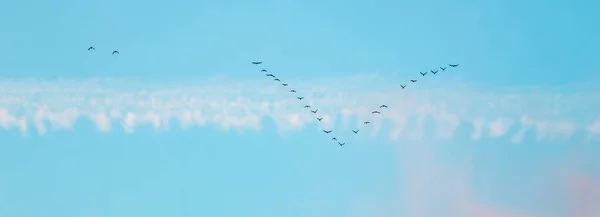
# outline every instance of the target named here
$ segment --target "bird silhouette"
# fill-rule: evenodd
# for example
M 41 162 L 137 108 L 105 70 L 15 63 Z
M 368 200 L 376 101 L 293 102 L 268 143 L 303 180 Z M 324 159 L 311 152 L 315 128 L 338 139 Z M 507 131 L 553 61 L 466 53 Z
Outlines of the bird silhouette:
M 451 67 L 456 67 L 460 65 L 458 64 L 454 64 L 456 65 L 450 64 L 448 65 Z
M 333 137 L 332 140 L 337 140 L 337 138 L 335 137 Z
M 261 72 L 267 72 L 267 70 L 263 69 L 262 68 Z
M 311 112 L 316 114 L 318 110 L 317 108 L 316 110 L 313 111 L 312 109 Z
M 339 142 L 337 143 L 341 146 L 345 145 L 345 143 L 341 143 Z
M 421 75 L 424 76 L 428 73 L 426 72 L 424 73 L 420 72 Z
M 417 80 L 409 80 L 413 83 L 417 82 Z
M 403 90 L 406 86 L 407 85 L 400 85 Z
M 276 77 L 272 74 L 266 74 L 266 76 L 274 77 L 274 78 Z
M 305 97 L 297 97 L 297 99 L 301 100 Z
M 332 130 L 327 131 L 325 130 L 322 131 L 328 134 L 332 132 Z
M 88 50 L 94 50 L 96 49 L 92 46 L 91 46 L 86 50 L 90 51 Z
M 277 78 L 275 79 L 273 80 L 275 81 L 279 81 L 281 80 Z
M 312 106 L 306 105 L 305 104 L 304 108 L 310 108 Z
M 288 84 L 286 83 L 281 84 L 284 86 L 288 86 Z
M 115 54 L 121 54 L 116 50 L 115 50 L 111 53 L 113 54 L 117 53 Z
M 434 70 L 429 70 L 434 74 L 435 74 L 440 70 L 432 71 Z
M 290 90 L 290 92 L 295 92 L 293 93 L 297 92 L 294 90 Z
M 366 124 L 369 124 L 371 122 L 368 121 L 366 121 L 362 123 Z
M 360 130 L 352 130 L 356 135 L 359 131 Z
M 445 71 L 447 67 L 441 67 L 439 68 L 443 71 Z
M 378 111 L 373 111 L 372 114 L 380 114 L 380 112 Z
M 323 118 L 316 117 L 318 118 L 316 119 L 320 122 Z
M 253 62 L 251 63 L 257 65 L 263 63 L 261 62 Z
M 380 108 L 388 108 L 388 106 L 386 105 L 381 105 Z

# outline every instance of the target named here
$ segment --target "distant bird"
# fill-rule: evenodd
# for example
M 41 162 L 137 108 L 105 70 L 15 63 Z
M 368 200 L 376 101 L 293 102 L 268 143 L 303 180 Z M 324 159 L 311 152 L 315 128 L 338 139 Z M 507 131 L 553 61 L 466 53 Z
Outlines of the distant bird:
M 256 65 L 258 64 L 261 64 L 263 62 L 253 62 L 251 63 Z
M 266 76 L 274 77 L 274 78 L 276 77 L 272 74 L 266 74 Z
M 426 72 L 424 73 L 420 72 L 421 75 L 424 76 L 428 73 Z
M 439 68 L 443 71 L 445 71 L 447 67 L 443 68 L 445 67 L 441 67 Z
M 284 86 L 288 86 L 288 84 L 286 83 L 281 84 Z
M 407 86 L 405 85 L 400 85 L 402 88 L 403 89 Z
M 310 108 L 312 106 L 306 105 L 305 104 L 304 108 Z
M 448 65 L 451 67 L 456 67 L 460 65 L 458 64 L 454 64 L 456 65 L 450 64 Z
M 279 81 L 281 80 L 277 78 L 275 79 L 273 80 L 275 81 Z
M 363 123 L 365 124 L 369 124 L 371 122 L 367 121 L 365 122 Z
M 328 131 L 324 130 L 322 131 L 328 134 L 332 132 L 331 130 Z
M 318 110 L 317 108 L 316 110 L 313 111 L 312 109 L 311 112 L 316 114 Z
M 323 118 L 316 117 L 318 118 L 316 119 L 320 122 Z
M 356 135 L 359 131 L 359 130 L 354 131 L 356 130 L 352 130 Z
M 117 53 L 115 54 L 121 54 L 116 50 L 115 50 L 111 53 L 113 54 Z
M 267 72 L 267 70 L 263 69 L 262 68 L 261 72 Z
M 297 92 L 294 90 L 290 90 L 290 92 L 295 92 L 293 93 Z
M 337 143 L 341 146 L 345 145 L 345 143 L 341 143 L 339 142 Z
M 96 49 L 92 46 L 91 46 L 86 50 L 90 51 L 88 50 L 94 50 Z
M 372 114 L 380 114 L 380 112 L 378 111 L 373 111 Z
M 418 81 L 416 80 L 409 80 L 414 83 Z
M 332 140 L 336 140 L 337 142 L 337 138 L 335 137 L 333 137 Z
M 388 108 L 388 106 L 386 105 L 381 105 L 380 108 Z
M 297 99 L 301 100 L 305 97 L 297 97 Z
M 440 70 L 432 71 L 434 70 L 429 70 L 434 74 L 435 74 Z

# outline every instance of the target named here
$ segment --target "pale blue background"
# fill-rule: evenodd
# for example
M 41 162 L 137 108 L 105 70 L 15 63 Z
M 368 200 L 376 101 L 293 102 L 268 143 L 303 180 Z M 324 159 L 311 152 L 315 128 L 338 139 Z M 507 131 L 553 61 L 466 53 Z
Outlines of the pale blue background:
M 440 1 L 303 1 L 64 1 L 2 0 L 0 4 L 0 77 L 5 78 L 41 77 L 46 79 L 135 76 L 153 80 L 172 78 L 202 78 L 217 75 L 244 78 L 256 76 L 250 61 L 261 60 L 269 63 L 270 69 L 294 78 L 309 80 L 315 77 L 331 77 L 374 72 L 394 78 L 405 77 L 441 64 L 460 63 L 462 71 L 450 77 L 495 88 L 507 85 L 530 85 L 547 86 L 586 81 L 600 81 L 598 66 L 600 43 L 600 1 Z M 364 201 L 371 201 L 390 213 L 401 213 L 400 195 L 405 177 L 398 159 L 398 151 L 383 138 L 375 143 L 341 148 L 308 131 L 281 138 L 270 125 L 258 133 L 224 132 L 208 127 L 157 133 L 148 126 L 138 128 L 135 134 L 129 135 L 117 130 L 108 134 L 99 134 L 90 123 L 79 122 L 74 130 L 24 138 L 16 131 L 0 131 L 0 216 L 30 216 L 282 216 L 356 216 L 351 209 Z M 511 207 L 532 207 L 560 215 L 565 212 L 565 207 L 534 204 L 525 195 L 538 184 L 522 177 L 534 175 L 573 151 L 572 145 L 583 143 L 575 140 L 568 144 L 538 143 L 529 138 L 520 146 L 509 146 L 505 140 L 484 139 L 476 145 L 467 142 L 470 129 L 461 129 L 457 145 L 444 148 L 443 160 L 473 158 L 474 188 L 482 191 L 481 200 Z M 580 157 L 586 167 L 599 168 L 591 153 L 600 151 L 593 143 L 582 150 L 590 155 Z M 85 50 L 92 45 L 98 50 L 90 53 Z M 115 49 L 120 50 L 121 55 L 109 55 Z

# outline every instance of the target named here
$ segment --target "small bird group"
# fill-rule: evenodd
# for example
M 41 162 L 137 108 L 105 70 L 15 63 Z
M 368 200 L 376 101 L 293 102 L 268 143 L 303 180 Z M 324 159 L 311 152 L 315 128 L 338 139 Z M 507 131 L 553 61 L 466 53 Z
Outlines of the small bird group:
M 86 50 L 91 51 L 93 50 L 94 52 L 96 49 L 92 46 L 91 46 Z M 112 53 L 112 55 L 117 54 L 118 54 L 120 53 L 116 50 L 115 49 Z
M 435 75 L 436 74 L 440 71 L 437 68 L 434 72 L 434 70 L 430 70 L 431 73 Z M 459 66 L 459 64 L 450 64 L 447 66 L 454 68 Z M 424 77 L 428 72 L 426 71 L 424 72 L 418 72 Z M 408 86 L 405 84 L 400 84 L 400 87 L 403 89 Z M 411 84 L 412 83 L 416 83 L 418 81 L 415 79 L 410 79 Z M 444 71 L 449 67 L 438 67 L 443 71 Z

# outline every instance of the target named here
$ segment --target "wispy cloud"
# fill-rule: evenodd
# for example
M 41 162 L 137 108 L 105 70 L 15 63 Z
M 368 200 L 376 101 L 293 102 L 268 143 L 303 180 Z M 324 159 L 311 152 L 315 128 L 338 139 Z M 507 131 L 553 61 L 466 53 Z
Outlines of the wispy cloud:
M 133 79 L 54 80 L 50 81 L 30 79 L 12 80 L 0 80 L 0 126 L 6 129 L 16 128 L 26 135 L 33 130 L 42 135 L 52 130 L 72 128 L 78 119 L 85 118 L 95 123 L 100 131 L 107 132 L 120 128 L 127 132 L 133 133 L 138 125 L 151 125 L 160 130 L 167 130 L 175 123 L 182 127 L 214 125 L 226 130 L 261 130 L 262 123 L 268 119 L 274 120 L 281 133 L 300 130 L 311 124 L 319 124 L 320 128 L 327 129 L 359 128 L 375 135 L 386 133 L 390 139 L 420 139 L 426 136 L 441 139 L 453 139 L 460 126 L 472 127 L 471 140 L 478 140 L 484 137 L 508 137 L 514 143 L 521 143 L 528 132 L 533 131 L 537 140 L 554 139 L 569 139 L 579 131 L 583 132 L 588 140 L 600 137 L 600 101 L 596 100 L 600 95 L 591 88 L 575 87 L 567 92 L 562 89 L 520 88 L 487 90 L 482 87 L 469 86 L 458 82 L 422 81 L 403 90 L 382 78 L 371 76 L 353 76 L 341 79 L 326 79 L 319 81 L 286 81 L 306 99 L 300 101 L 284 87 L 266 79 L 245 80 L 221 78 L 213 78 L 202 81 L 151 82 Z M 305 103 L 319 109 L 318 115 L 325 118 L 319 123 L 313 114 L 302 108 Z M 382 114 L 376 117 L 370 113 L 381 104 L 387 104 L 389 108 L 381 108 Z M 435 130 L 424 129 L 430 119 L 435 122 Z M 369 128 L 361 123 L 369 119 L 374 124 Z

